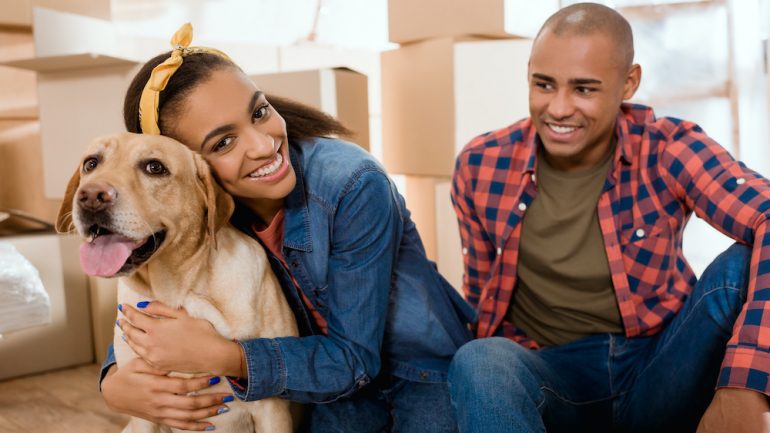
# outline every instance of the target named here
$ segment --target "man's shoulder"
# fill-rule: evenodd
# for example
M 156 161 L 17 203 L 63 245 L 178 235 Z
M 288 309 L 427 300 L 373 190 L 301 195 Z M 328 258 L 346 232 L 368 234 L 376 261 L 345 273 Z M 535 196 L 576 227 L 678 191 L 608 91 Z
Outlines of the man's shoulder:
M 534 134 L 534 127 L 530 118 L 525 118 L 505 127 L 496 130 L 490 131 L 475 137 L 463 147 L 458 157 L 461 160 L 472 159 L 476 156 L 498 154 L 504 149 L 509 150 L 504 153 L 516 157 L 517 152 L 524 154 L 528 154 L 529 149 L 533 145 L 532 141 Z

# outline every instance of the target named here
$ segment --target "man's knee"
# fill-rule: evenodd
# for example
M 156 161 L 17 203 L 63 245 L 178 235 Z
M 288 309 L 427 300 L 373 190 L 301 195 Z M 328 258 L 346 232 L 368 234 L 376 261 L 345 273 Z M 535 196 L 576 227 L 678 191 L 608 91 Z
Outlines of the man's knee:
M 750 266 L 752 249 L 746 245 L 735 243 L 715 258 L 712 262 L 706 269 L 701 276 L 700 281 L 712 286 L 736 288 L 746 290 L 749 279 L 748 275 Z
M 499 381 L 501 377 L 507 376 L 515 373 L 514 371 L 526 365 L 521 358 L 525 356 L 529 350 L 506 338 L 498 337 L 492 337 L 474 340 L 462 346 L 455 354 L 449 369 L 449 382 L 454 384 L 471 381 L 476 383 L 492 381 Z

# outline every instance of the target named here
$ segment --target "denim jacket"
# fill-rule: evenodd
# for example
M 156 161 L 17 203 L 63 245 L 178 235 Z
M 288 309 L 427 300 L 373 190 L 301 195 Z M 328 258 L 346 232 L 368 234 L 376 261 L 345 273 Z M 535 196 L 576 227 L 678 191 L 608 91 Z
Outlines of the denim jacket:
M 475 320 L 475 312 L 437 271 L 435 265 L 426 258 L 424 248 L 403 199 L 378 162 L 358 146 L 335 139 L 318 138 L 290 143 L 291 160 L 297 177 L 296 187 L 285 199 L 283 254 L 290 270 L 268 252 L 273 269 L 296 316 L 302 337 L 261 338 L 240 342 L 245 349 L 248 377 L 243 387 L 234 386 L 233 391 L 239 398 L 249 401 L 275 396 L 301 402 L 329 402 L 354 393 L 382 373 L 409 380 L 428 382 L 445 382 L 449 362 L 457 349 L 473 337 L 468 325 Z M 292 281 L 292 275 L 302 291 L 328 323 L 328 335 L 320 334 L 303 305 Z M 255 219 L 240 205 L 232 219 L 238 228 L 254 236 L 250 228 Z M 105 366 L 115 359 L 109 356 Z

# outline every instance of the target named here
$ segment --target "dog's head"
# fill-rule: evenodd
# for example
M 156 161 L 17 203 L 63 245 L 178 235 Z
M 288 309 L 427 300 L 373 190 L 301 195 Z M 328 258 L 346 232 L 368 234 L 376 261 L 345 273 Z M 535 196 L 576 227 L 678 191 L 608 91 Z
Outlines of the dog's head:
M 212 177 L 209 167 L 202 158 L 175 140 L 161 136 L 122 133 L 98 138 L 90 144 L 67 187 L 55 228 L 60 232 L 76 231 L 86 240 L 81 247 L 81 264 L 86 274 L 107 277 L 130 274 L 153 257 L 164 253 L 181 254 L 180 245 L 199 245 L 203 237 L 210 236 L 213 241 L 216 231 L 227 223 L 234 208 L 233 199 L 221 189 Z

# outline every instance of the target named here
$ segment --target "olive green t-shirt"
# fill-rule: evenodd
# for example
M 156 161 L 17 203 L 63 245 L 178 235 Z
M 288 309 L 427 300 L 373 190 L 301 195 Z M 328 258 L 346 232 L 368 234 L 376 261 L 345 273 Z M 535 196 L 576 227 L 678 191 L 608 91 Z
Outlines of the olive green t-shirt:
M 538 192 L 523 218 L 518 265 L 518 284 L 508 312 L 513 323 L 542 346 L 559 345 L 596 333 L 608 332 L 617 333 L 624 332 L 613 287 L 597 213 L 597 203 L 612 160 L 611 151 L 605 161 L 590 169 L 579 172 L 563 172 L 550 167 L 543 157 L 539 157 L 536 175 Z

